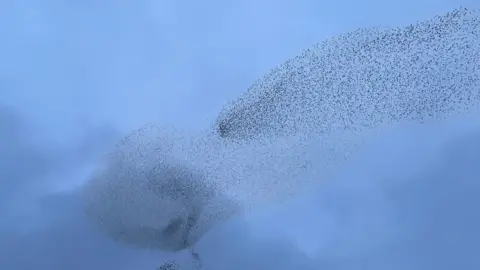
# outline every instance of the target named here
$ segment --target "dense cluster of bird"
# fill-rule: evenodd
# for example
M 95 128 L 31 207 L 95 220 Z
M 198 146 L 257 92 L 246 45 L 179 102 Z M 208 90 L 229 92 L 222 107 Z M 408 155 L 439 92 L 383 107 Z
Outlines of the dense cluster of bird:
M 344 129 L 362 129 L 393 121 L 410 120 L 422 121 L 426 119 L 443 117 L 454 111 L 467 109 L 468 105 L 476 105 L 480 99 L 480 22 L 478 10 L 457 9 L 444 15 L 403 27 L 391 29 L 370 28 L 362 29 L 335 37 L 316 45 L 272 70 L 252 85 L 241 97 L 227 105 L 217 120 L 218 133 L 224 138 L 247 138 L 312 131 L 316 137 L 317 133 L 327 134 L 333 130 Z
M 480 104 L 480 12 L 475 10 L 458 9 L 444 15 L 404 27 L 392 29 L 362 29 L 330 39 L 318 44 L 274 69 L 256 82 L 239 98 L 226 106 L 217 119 L 215 131 L 205 133 L 203 138 L 187 139 L 150 126 L 135 132 L 120 143 L 85 186 L 84 193 L 87 216 L 98 226 L 114 239 L 124 243 L 167 251 L 178 251 L 192 247 L 212 226 L 238 212 L 242 205 L 260 196 L 267 198 L 268 194 L 258 194 L 261 180 L 268 182 L 262 190 L 283 198 L 293 190 L 281 184 L 273 186 L 266 178 L 278 178 L 282 173 L 278 158 L 261 145 L 255 145 L 259 138 L 269 139 L 300 135 L 321 137 L 342 130 L 362 130 L 397 121 L 422 121 L 445 117 L 451 113 L 464 111 Z M 268 151 L 270 155 L 262 160 L 271 162 L 262 173 L 253 163 Z M 239 171 L 241 151 L 250 146 L 246 160 L 254 160 Z M 229 185 L 231 193 L 222 193 L 221 185 Z M 274 181 L 289 181 L 290 174 Z M 161 269 L 175 269 L 174 264 L 167 264 Z M 279 173 L 275 175 L 264 172 L 278 169 Z M 296 170 L 286 167 L 285 173 Z M 238 141 L 250 141 L 246 145 Z M 229 200 L 238 193 L 238 198 Z M 256 179 L 249 182 L 243 179 Z M 217 163 L 224 167 L 215 167 Z

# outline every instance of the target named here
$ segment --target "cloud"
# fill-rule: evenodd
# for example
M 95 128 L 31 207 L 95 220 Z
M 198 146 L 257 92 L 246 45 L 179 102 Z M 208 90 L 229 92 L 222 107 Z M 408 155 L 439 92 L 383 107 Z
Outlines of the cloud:
M 27 231 L 9 230 L 0 230 L 0 236 L 2 240 L 0 244 L 0 255 L 2 268 L 23 270 L 32 269 L 118 269 L 122 270 L 137 269 L 153 269 L 162 259 L 159 254 L 131 249 L 119 245 L 101 235 L 90 227 L 85 221 L 79 200 L 76 194 L 58 194 L 49 196 L 39 201 L 37 210 L 45 222 L 44 226 L 37 226 Z
M 357 154 L 336 174 L 296 199 L 285 204 L 273 207 L 265 206 L 247 217 L 239 217 L 219 226 L 203 238 L 198 246 L 207 269 L 337 269 L 341 270 L 368 269 L 419 269 L 478 269 L 480 262 L 477 255 L 480 241 L 480 214 L 475 210 L 479 202 L 480 185 L 478 181 L 480 170 L 477 165 L 480 160 L 480 126 L 476 120 L 480 112 L 477 108 L 470 116 L 452 117 L 446 120 L 417 124 L 397 124 L 376 132 L 368 138 L 365 147 Z
M 127 250 L 116 249 L 116 245 L 95 234 L 85 223 L 75 190 L 58 192 L 58 187 L 72 185 L 70 178 L 75 178 L 79 170 L 97 158 L 104 148 L 111 144 L 117 133 L 109 126 L 93 128 L 85 131 L 79 143 L 68 148 L 60 147 L 51 141 L 39 139 L 43 134 L 34 128 L 33 124 L 24 119 L 11 108 L 6 106 L 0 106 L 0 179 L 2 179 L 0 191 L 0 211 L 2 215 L 0 222 L 0 257 L 1 267 L 7 269 L 86 269 L 82 261 L 94 261 L 107 266 L 119 262 L 102 256 L 111 252 L 117 255 L 126 254 Z M 117 269 L 123 269 L 118 265 Z
M 117 132 L 110 126 L 91 127 L 79 136 L 78 144 L 66 146 L 56 144 L 47 138 L 35 125 L 24 118 L 12 108 L 0 105 L 0 150 L 1 159 L 0 168 L 0 177 L 5 188 L 2 188 L 0 199 L 3 203 L 7 202 L 11 203 L 27 193 L 33 193 L 48 190 L 44 183 L 52 182 L 52 178 L 64 177 L 77 170 L 96 157 L 103 149 L 112 144 Z
M 299 247 L 310 255 L 317 268 L 328 269 L 450 269 L 457 267 L 463 269 L 477 269 L 480 265 L 476 252 L 479 248 L 480 238 L 480 214 L 475 210 L 480 201 L 478 197 L 480 186 L 477 179 L 480 174 L 477 164 L 480 160 L 480 126 L 476 120 L 480 112 L 477 108 L 468 117 L 453 117 L 446 121 L 439 121 L 432 123 L 395 125 L 370 137 L 366 146 L 338 175 L 319 185 L 317 190 L 285 207 L 284 214 L 271 218 L 271 224 L 299 243 Z M 294 216 L 303 221 L 296 222 Z

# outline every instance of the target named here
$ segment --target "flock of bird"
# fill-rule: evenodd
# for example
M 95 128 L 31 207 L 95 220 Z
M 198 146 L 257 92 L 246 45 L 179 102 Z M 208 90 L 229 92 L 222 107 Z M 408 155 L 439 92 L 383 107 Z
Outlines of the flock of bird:
M 221 221 L 268 203 L 278 203 L 293 197 L 308 186 L 322 180 L 321 174 L 333 160 L 348 158 L 358 145 L 358 141 L 350 144 L 339 134 L 351 132 L 356 134 L 388 124 L 403 121 L 427 121 L 465 112 L 480 104 L 480 10 L 457 9 L 444 15 L 403 27 L 390 29 L 362 29 L 332 38 L 316 45 L 268 72 L 236 100 L 226 105 L 215 122 L 215 128 L 197 133 L 151 125 L 135 131 L 120 142 L 99 166 L 85 186 L 83 194 L 87 216 L 100 230 L 121 243 L 173 252 L 190 249 L 197 262 L 200 257 L 192 250 L 196 243 L 212 228 Z M 314 152 L 311 145 L 324 144 L 327 140 L 337 151 L 326 152 L 326 147 Z M 165 264 L 160 269 L 175 269 L 174 264 Z

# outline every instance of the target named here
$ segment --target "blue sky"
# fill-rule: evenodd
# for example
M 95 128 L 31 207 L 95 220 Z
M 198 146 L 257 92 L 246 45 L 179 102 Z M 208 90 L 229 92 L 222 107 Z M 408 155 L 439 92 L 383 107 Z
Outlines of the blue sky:
M 0 219 L 0 268 L 5 269 L 141 269 L 149 269 L 163 258 L 154 252 L 135 250 L 114 244 L 90 229 L 83 219 L 74 190 L 78 183 L 84 180 L 102 150 L 121 134 L 148 121 L 198 128 L 206 127 L 226 101 L 234 98 L 265 72 L 306 48 L 331 36 L 361 27 L 402 25 L 443 13 L 461 5 L 480 8 L 477 0 L 397 1 L 356 1 L 352 0 L 246 1 L 237 2 L 219 1 L 73 1 L 7 0 L 0 3 L 0 32 L 2 36 L 0 72 L 0 150 L 0 211 L 4 217 Z

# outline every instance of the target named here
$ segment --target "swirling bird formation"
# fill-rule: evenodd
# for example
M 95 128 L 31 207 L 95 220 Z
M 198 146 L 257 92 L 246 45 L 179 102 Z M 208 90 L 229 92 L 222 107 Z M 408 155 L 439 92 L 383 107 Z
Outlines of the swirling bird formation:
M 288 165 L 289 160 L 304 159 L 300 141 L 290 140 L 299 137 L 320 137 L 344 130 L 360 131 L 399 121 L 424 121 L 446 117 L 451 114 L 464 112 L 480 103 L 480 14 L 478 10 L 457 9 L 444 15 L 404 27 L 392 29 L 362 29 L 330 39 L 316 45 L 268 72 L 236 100 L 226 105 L 215 122 L 215 130 L 192 136 L 152 126 L 134 132 L 121 142 L 100 166 L 84 189 L 85 209 L 90 220 L 114 239 L 127 244 L 169 251 L 179 251 L 193 246 L 215 224 L 248 208 L 243 206 L 259 199 L 278 201 L 291 197 L 300 190 L 292 187 L 305 185 L 300 181 L 293 183 L 294 173 L 311 169 L 303 163 Z M 289 149 L 297 155 L 288 160 Z M 254 163 L 268 164 L 261 168 Z

